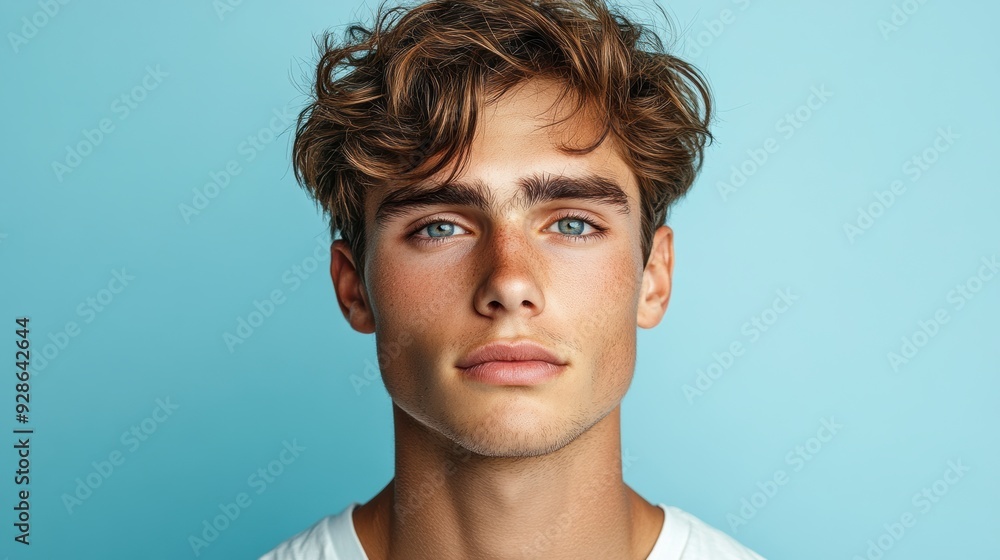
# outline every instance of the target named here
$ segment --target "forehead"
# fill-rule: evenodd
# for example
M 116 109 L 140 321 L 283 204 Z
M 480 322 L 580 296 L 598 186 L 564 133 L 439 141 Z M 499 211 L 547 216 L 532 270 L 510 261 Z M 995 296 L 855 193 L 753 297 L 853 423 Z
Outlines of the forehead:
M 600 138 L 604 128 L 595 113 L 587 108 L 577 110 L 577 105 L 561 84 L 551 80 L 531 79 L 515 86 L 479 111 L 476 130 L 463 171 L 453 181 L 487 190 L 489 200 L 510 209 L 514 200 L 525 193 L 524 186 L 542 176 L 575 179 L 591 179 L 590 184 L 618 184 L 627 197 L 629 208 L 638 208 L 638 187 L 633 171 L 620 155 L 614 138 L 610 133 L 598 147 L 587 153 L 569 153 L 565 149 L 578 149 L 590 146 Z M 367 201 L 366 214 L 370 223 L 375 221 L 375 212 L 386 198 L 390 198 L 400 187 L 389 185 Z M 420 184 L 418 188 L 430 189 L 441 185 L 454 166 L 447 167 Z
M 544 152 L 555 151 L 558 146 L 583 147 L 596 141 L 602 130 L 596 114 L 589 105 L 577 111 L 575 99 L 561 84 L 548 80 L 535 79 L 518 84 L 493 103 L 486 105 L 480 113 L 479 124 L 473 145 L 473 150 L 479 149 L 480 157 L 533 153 L 537 150 Z M 603 151 L 612 151 L 609 141 L 607 146 L 602 145 Z M 510 139 L 518 139 L 518 144 L 509 143 Z

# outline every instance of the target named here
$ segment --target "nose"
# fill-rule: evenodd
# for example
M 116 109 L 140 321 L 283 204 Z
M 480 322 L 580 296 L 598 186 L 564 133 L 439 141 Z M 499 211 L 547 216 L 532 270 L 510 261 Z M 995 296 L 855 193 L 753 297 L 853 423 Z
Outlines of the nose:
M 498 319 L 508 316 L 524 319 L 528 319 L 541 313 L 544 308 L 544 297 L 541 283 L 546 273 L 542 261 L 533 251 L 529 241 L 525 239 L 523 232 L 516 232 L 511 229 L 503 230 L 495 229 L 487 238 L 483 249 L 479 257 L 482 276 L 475 294 L 475 308 L 482 315 Z

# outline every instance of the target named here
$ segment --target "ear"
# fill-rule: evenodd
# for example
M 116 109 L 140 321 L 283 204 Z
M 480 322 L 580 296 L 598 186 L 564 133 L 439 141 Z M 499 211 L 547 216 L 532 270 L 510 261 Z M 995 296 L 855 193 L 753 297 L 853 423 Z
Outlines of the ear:
M 374 317 L 367 295 L 367 291 L 362 281 L 362 275 L 357 269 L 355 259 L 349 246 L 345 241 L 338 239 L 331 244 L 331 257 L 330 272 L 339 305 L 343 314 L 353 329 L 364 334 L 370 334 L 375 332 Z
M 648 329 L 655 327 L 661 320 L 666 310 L 670 297 L 672 281 L 673 257 L 673 236 L 671 228 L 667 226 L 662 226 L 655 230 L 650 255 L 643 272 L 642 285 L 639 300 L 637 319 L 637 326 Z

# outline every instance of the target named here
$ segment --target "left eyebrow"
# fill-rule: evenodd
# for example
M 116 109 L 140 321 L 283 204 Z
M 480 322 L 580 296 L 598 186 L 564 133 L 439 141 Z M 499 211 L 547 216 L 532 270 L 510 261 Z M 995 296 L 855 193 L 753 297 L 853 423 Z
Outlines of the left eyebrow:
M 588 200 L 615 208 L 620 214 L 628 214 L 630 210 L 627 196 L 623 189 L 616 181 L 594 174 L 588 174 L 581 177 L 551 176 L 542 176 L 534 175 L 523 178 L 518 181 L 521 191 L 521 197 L 514 206 L 522 209 L 538 204 L 554 200 L 569 199 L 577 199 Z
M 515 208 L 522 209 L 549 201 L 567 199 L 588 200 L 613 207 L 621 214 L 628 214 L 630 210 L 627 195 L 619 184 L 613 180 L 594 174 L 589 174 L 579 177 L 532 175 L 518 179 L 519 195 L 510 204 Z M 391 192 L 382 199 L 375 212 L 375 227 L 380 230 L 388 219 L 402 215 L 413 209 L 435 205 L 450 205 L 473 207 L 485 213 L 497 213 L 499 206 L 493 194 L 484 182 L 476 180 L 471 182 L 454 181 L 430 187 L 415 185 L 406 186 Z

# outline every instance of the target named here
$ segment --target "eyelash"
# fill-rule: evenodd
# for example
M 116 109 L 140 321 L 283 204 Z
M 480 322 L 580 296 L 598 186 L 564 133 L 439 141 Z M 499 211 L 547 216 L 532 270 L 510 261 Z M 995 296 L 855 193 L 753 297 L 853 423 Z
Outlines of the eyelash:
M 589 234 L 581 235 L 562 235 L 575 243 L 587 243 L 605 237 L 607 228 L 601 226 L 585 216 L 571 212 L 560 216 L 553 220 L 549 227 L 553 224 L 563 220 L 579 220 L 591 226 L 595 231 Z M 421 244 L 433 246 L 446 241 L 453 236 L 439 237 L 423 237 L 415 235 L 430 225 L 441 223 L 449 223 L 457 225 L 454 221 L 443 219 L 437 219 L 432 217 L 419 223 L 408 236 L 410 238 Z

